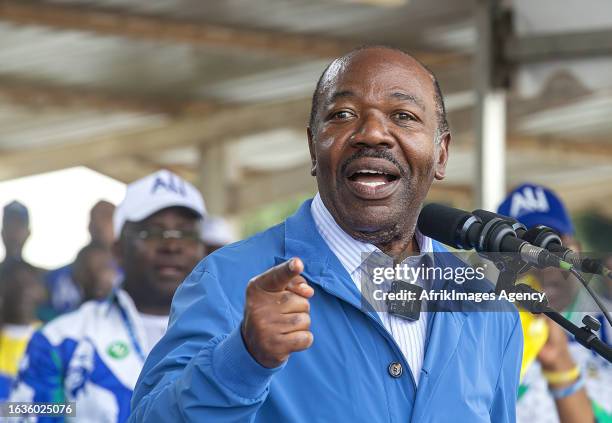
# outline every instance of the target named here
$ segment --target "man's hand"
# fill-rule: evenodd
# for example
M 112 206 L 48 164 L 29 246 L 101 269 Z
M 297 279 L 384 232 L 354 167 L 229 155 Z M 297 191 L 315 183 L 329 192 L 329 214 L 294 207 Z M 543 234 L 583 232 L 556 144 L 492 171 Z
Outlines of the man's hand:
M 309 348 L 313 341 L 313 334 L 309 331 L 310 323 L 310 307 L 308 299 L 313 295 L 314 291 L 300 274 L 303 270 L 303 262 L 297 258 L 293 258 L 251 279 L 246 290 L 246 300 L 244 316 L 241 328 L 242 337 L 250 354 L 258 363 L 267 368 L 277 367 L 287 360 L 291 353 Z

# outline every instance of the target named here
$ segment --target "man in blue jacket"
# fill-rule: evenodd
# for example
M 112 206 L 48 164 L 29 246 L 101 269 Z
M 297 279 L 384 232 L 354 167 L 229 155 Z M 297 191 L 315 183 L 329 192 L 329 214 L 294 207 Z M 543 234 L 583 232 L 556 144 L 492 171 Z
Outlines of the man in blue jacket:
M 416 60 L 403 52 L 383 46 L 357 49 L 331 63 L 321 77 L 314 94 L 308 136 L 313 172 L 320 192 L 283 223 L 253 237 L 218 250 L 199 264 L 178 290 L 174 298 L 168 332 L 148 357 L 133 396 L 131 421 L 179 421 L 326 422 L 349 421 L 378 422 L 507 422 L 515 420 L 515 405 L 522 349 L 521 331 L 517 312 L 502 304 L 497 312 L 467 312 L 440 302 L 424 304 L 424 313 L 410 316 L 375 311 L 364 306 L 361 297 L 363 264 L 376 251 L 392 265 L 422 266 L 428 253 L 444 252 L 443 247 L 415 230 L 420 208 L 433 180 L 444 178 L 450 137 L 441 93 L 435 77 Z M 435 258 L 437 266 L 461 266 L 441 253 Z M 441 288 L 444 282 L 433 280 L 433 286 Z M 460 291 L 463 286 L 446 281 Z

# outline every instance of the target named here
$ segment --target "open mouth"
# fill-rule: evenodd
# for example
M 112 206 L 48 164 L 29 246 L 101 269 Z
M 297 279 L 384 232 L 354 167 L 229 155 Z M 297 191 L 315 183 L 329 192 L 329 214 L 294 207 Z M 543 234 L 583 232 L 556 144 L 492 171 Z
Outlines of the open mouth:
M 350 163 L 345 172 L 348 181 L 348 185 L 356 196 L 366 199 L 380 199 L 384 198 L 392 193 L 398 184 L 400 177 L 399 169 L 392 163 L 386 160 L 377 158 L 363 158 Z
M 390 174 L 384 172 L 371 169 L 362 169 L 364 170 L 359 170 L 348 177 L 350 181 L 370 187 L 376 187 L 384 185 L 394 181 L 398 179 L 398 177 L 394 175 Z
M 176 279 L 181 279 L 184 277 L 185 273 L 184 269 L 180 266 L 176 265 L 159 265 L 155 267 L 157 272 L 159 276 L 163 278 Z

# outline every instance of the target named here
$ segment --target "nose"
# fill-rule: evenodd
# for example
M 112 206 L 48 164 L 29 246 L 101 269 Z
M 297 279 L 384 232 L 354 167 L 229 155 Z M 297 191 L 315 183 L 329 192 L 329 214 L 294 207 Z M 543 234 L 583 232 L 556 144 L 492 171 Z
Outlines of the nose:
M 174 238 L 168 238 L 161 241 L 159 247 L 159 251 L 169 254 L 175 254 L 181 252 L 183 245 L 182 241 L 178 239 Z
M 388 124 L 383 114 L 379 112 L 373 111 L 363 115 L 360 119 L 355 131 L 350 137 L 351 145 L 354 147 L 385 148 L 392 148 L 395 142 L 389 131 Z

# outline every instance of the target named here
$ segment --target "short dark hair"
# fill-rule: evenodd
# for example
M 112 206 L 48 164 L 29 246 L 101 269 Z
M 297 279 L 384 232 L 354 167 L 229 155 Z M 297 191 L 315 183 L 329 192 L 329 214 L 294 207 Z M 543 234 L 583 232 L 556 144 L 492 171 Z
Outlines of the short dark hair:
M 432 79 L 434 87 L 434 100 L 436 108 L 437 120 L 437 130 L 439 135 L 449 131 L 449 126 L 442 91 L 438 80 L 432 71 L 420 61 L 404 50 L 394 47 L 383 45 L 363 45 L 352 50 L 343 56 L 336 59 L 327 65 L 319 78 L 312 97 L 310 117 L 308 125 L 311 129 L 315 127 L 316 116 L 318 112 L 319 102 L 323 92 L 323 84 L 327 73 L 330 68 L 337 60 L 348 59 L 360 52 L 367 49 L 386 49 L 399 52 L 413 59 L 425 69 Z
M 77 254 L 73 264 L 75 264 L 84 262 L 90 254 L 97 253 L 106 253 L 110 254 L 110 251 L 104 246 L 98 243 L 92 242 L 83 247 Z

